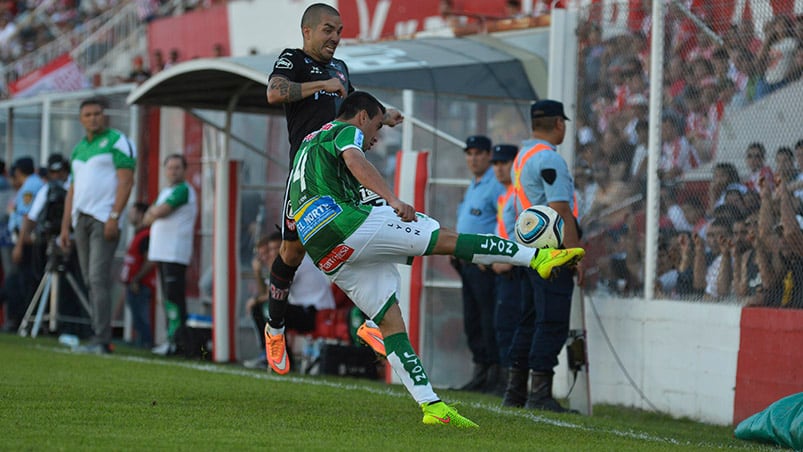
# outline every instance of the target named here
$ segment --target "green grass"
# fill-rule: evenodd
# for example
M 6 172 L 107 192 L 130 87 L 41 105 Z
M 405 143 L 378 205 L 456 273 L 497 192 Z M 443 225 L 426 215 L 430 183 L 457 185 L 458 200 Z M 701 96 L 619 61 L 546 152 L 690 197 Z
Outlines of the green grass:
M 178 359 L 160 359 L 121 345 L 113 356 L 74 355 L 51 338 L 25 338 L 0 334 L 0 450 L 194 450 L 390 450 L 407 451 L 430 450 L 576 450 L 611 451 L 740 449 L 757 451 L 767 447 L 734 439 L 731 429 L 611 406 L 596 406 L 593 418 L 500 408 L 498 399 L 478 394 L 440 390 L 439 396 L 458 405 L 460 412 L 481 425 L 478 430 L 460 430 L 422 425 L 420 410 L 401 386 L 390 386 L 377 382 L 345 378 L 288 376 L 278 377 L 232 365 L 216 365 Z

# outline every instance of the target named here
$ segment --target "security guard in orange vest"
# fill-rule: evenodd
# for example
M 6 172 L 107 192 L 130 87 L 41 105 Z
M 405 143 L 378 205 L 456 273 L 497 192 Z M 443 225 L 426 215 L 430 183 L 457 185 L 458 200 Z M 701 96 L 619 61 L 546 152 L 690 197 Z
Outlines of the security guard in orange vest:
M 527 277 L 523 287 L 522 311 L 510 351 L 511 367 L 502 405 L 562 412 L 566 411 L 552 396 L 553 369 L 558 363 L 557 357 L 567 339 L 575 271 L 563 270 L 550 280 L 544 280 L 535 272 L 527 270 Z M 531 106 L 532 140 L 528 142 L 530 148 L 523 148 L 516 157 L 511 173 L 517 213 L 532 205 L 548 205 L 557 211 L 564 219 L 564 247 L 580 247 L 579 229 L 574 214 L 574 185 L 572 175 L 565 160 L 557 153 L 556 147 L 564 141 L 567 118 L 562 103 L 552 100 L 540 100 Z M 578 280 L 582 284 L 582 271 L 577 268 Z M 528 378 L 532 378 L 531 390 L 528 395 Z
M 501 397 L 504 393 L 508 378 L 508 370 L 510 366 L 509 350 L 521 313 L 522 283 L 526 277 L 524 269 L 507 264 L 496 263 L 492 265 L 492 269 L 497 273 L 495 322 L 496 338 L 499 351 L 499 360 L 500 374 L 494 383 L 487 382 L 484 392 L 492 393 Z M 514 188 L 511 179 L 511 170 L 518 150 L 517 146 L 509 144 L 500 144 L 494 146 L 492 151 L 491 160 L 496 178 L 506 189 L 505 193 L 499 196 L 497 202 L 498 207 L 496 235 L 505 238 L 514 237 L 514 230 L 516 217 L 515 210 Z

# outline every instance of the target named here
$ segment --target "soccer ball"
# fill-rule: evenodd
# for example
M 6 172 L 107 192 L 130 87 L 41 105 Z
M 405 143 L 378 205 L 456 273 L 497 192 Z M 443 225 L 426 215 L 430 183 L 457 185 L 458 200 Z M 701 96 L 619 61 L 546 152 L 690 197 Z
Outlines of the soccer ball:
M 563 245 L 564 223 L 563 219 L 553 208 L 543 205 L 534 205 L 524 210 L 518 217 L 515 226 L 515 233 L 517 241 L 526 246 L 536 248 L 557 248 Z

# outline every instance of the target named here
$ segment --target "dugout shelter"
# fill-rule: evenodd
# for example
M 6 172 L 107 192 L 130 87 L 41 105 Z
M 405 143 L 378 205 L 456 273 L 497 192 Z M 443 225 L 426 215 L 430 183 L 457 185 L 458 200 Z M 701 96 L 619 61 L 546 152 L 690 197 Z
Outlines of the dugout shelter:
M 489 115 L 500 115 L 517 124 L 516 137 L 528 130 L 527 106 L 547 89 L 548 30 L 529 31 L 523 41 L 515 35 L 504 41 L 487 35 L 468 38 L 433 38 L 341 46 L 336 55 L 348 63 L 353 85 L 376 94 L 383 102 L 404 112 L 406 121 L 387 142 L 385 151 L 375 162 L 405 199 L 413 202 L 419 210 L 444 212 L 435 205 L 428 205 L 428 199 L 450 199 L 444 205 L 457 202 L 466 182 L 462 161 L 455 162 L 466 135 L 485 132 L 471 127 L 483 127 Z M 237 350 L 238 311 L 237 302 L 241 297 L 240 265 L 249 261 L 242 256 L 249 249 L 240 245 L 246 240 L 242 225 L 256 223 L 258 231 L 278 223 L 284 181 L 289 166 L 283 109 L 266 104 L 267 77 L 278 54 L 190 60 L 156 74 L 129 94 L 128 104 L 161 108 L 163 126 L 170 111 L 189 112 L 204 123 L 204 160 L 213 166 L 204 178 L 215 190 L 202 190 L 202 212 L 210 213 L 200 229 L 212 233 L 202 251 L 213 250 L 209 264 L 215 268 L 213 288 L 214 360 L 230 362 L 243 354 Z M 447 261 L 435 261 L 430 265 L 419 262 L 403 272 L 402 304 L 414 344 L 420 348 L 424 339 L 421 323 L 426 316 L 425 293 L 433 294 L 432 303 L 439 303 L 438 291 L 459 289 L 459 280 L 449 272 Z M 266 160 L 268 169 L 258 172 L 247 162 L 256 157 Z M 454 220 L 446 213 L 445 225 L 454 225 Z M 523 42 L 539 52 L 526 51 Z M 449 309 L 460 315 L 459 305 Z M 245 149 L 245 158 L 234 149 Z M 440 319 L 448 324 L 457 319 Z M 442 354 L 454 356 L 453 349 Z M 269 194 L 262 198 L 260 190 Z

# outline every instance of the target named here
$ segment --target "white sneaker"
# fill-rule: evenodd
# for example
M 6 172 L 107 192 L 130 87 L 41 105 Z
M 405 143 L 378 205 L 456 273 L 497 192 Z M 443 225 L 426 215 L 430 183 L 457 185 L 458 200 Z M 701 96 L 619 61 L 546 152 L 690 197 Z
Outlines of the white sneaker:
M 250 369 L 267 369 L 267 361 L 266 354 L 262 352 L 262 354 L 255 358 L 243 361 L 243 366 Z
M 156 346 L 151 349 L 151 353 L 162 356 L 166 356 L 172 352 L 174 348 L 172 343 L 168 342 L 164 343 Z

